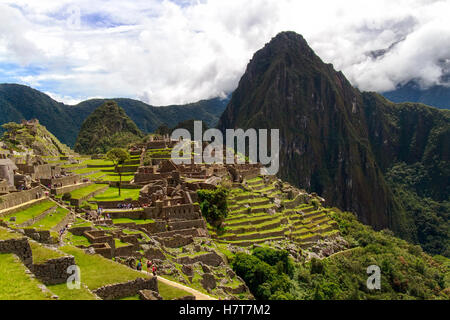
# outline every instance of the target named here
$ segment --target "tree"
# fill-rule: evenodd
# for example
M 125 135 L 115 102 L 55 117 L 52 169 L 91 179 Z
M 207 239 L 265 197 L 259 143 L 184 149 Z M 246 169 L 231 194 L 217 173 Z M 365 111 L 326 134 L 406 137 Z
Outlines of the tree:
M 107 152 L 106 157 L 108 159 L 112 161 L 115 167 L 116 172 L 118 172 L 119 176 L 119 198 L 121 195 L 121 191 L 122 173 L 120 169 L 119 171 L 119 166 L 120 164 L 123 168 L 123 164 L 125 163 L 125 161 L 129 160 L 130 156 L 127 150 L 126 150 L 122 148 L 114 148 Z
M 228 194 L 228 190 L 223 187 L 220 187 L 214 190 L 198 190 L 197 192 L 199 199 L 200 203 L 200 207 L 203 215 L 210 224 L 214 226 L 219 227 L 222 221 L 226 218 L 228 213 L 227 198 Z

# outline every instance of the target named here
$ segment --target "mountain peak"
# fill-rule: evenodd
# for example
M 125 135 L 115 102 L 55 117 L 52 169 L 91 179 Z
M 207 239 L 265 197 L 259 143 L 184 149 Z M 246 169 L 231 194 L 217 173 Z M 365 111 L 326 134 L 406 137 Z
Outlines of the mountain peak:
M 83 123 L 75 145 L 75 151 L 82 153 L 104 153 L 114 146 L 124 147 L 131 142 L 144 136 L 134 122 L 130 119 L 122 108 L 114 101 L 109 100 L 93 111 Z

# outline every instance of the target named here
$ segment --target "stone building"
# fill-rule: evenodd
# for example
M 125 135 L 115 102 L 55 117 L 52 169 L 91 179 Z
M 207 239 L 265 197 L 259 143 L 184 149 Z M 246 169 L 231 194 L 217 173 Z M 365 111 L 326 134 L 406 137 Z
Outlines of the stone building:
M 10 187 L 14 186 L 14 175 L 18 168 L 14 162 L 10 159 L 0 159 L 0 179 L 6 180 L 8 184 Z

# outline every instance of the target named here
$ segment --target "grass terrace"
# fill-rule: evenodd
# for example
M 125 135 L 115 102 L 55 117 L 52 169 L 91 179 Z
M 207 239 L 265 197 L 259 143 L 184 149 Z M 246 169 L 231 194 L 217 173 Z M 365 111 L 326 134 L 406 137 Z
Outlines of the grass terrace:
M 11 254 L 0 254 L 0 300 L 47 300 L 51 299 L 51 294 L 47 292 L 43 292 L 39 287 L 42 283 L 26 274 L 26 268 L 18 258 Z
M 98 179 L 99 181 L 118 182 L 120 181 L 120 177 L 119 174 L 115 173 L 111 174 L 105 174 L 105 172 L 103 172 L 103 176 L 99 177 Z M 129 182 L 134 179 L 134 173 L 123 173 L 121 178 L 122 182 Z
M 66 282 L 61 284 L 47 286 L 48 289 L 59 297 L 59 300 L 95 300 L 96 298 L 88 289 L 85 285 L 81 284 L 80 289 L 72 290 L 68 289 Z
M 141 219 L 135 219 L 137 220 L 126 218 L 116 218 L 118 219 L 113 219 L 113 222 L 114 224 L 129 223 L 143 224 L 154 223 L 154 220 L 150 219 L 145 219 L 147 220 Z
M 75 190 L 71 192 L 71 198 L 74 199 L 80 199 L 84 198 L 97 191 L 109 186 L 108 184 L 94 184 Z
M 140 189 L 126 189 L 122 188 L 121 191 L 121 196 L 119 196 L 118 188 L 114 187 L 110 187 L 105 191 L 91 198 L 91 200 L 96 201 L 120 201 L 131 198 L 133 200 L 137 200 L 139 197 L 139 193 Z
M 57 207 L 55 210 L 45 216 L 44 218 L 30 226 L 30 228 L 32 228 L 44 230 L 49 230 L 56 226 L 66 217 L 69 212 L 70 211 L 66 209 L 61 207 Z
M 56 205 L 53 201 L 45 200 L 41 202 L 26 209 L 25 210 L 10 214 L 2 218 L 2 220 L 7 221 L 11 224 L 15 225 L 19 225 L 25 222 L 38 216 L 53 207 L 56 207 Z M 8 220 L 12 217 L 16 217 L 16 221 L 15 222 L 11 222 Z
M 88 166 L 107 167 L 114 167 L 114 163 L 112 161 L 104 159 L 89 159 L 85 161 L 83 161 L 83 164 L 85 164 Z
M 59 258 L 64 256 L 65 255 L 55 250 L 50 249 L 36 242 L 32 241 L 29 241 L 32 251 L 33 259 L 33 263 L 36 264 L 40 264 L 44 263 L 49 260 Z
M 86 237 L 82 236 L 78 236 L 69 232 L 67 233 L 66 233 L 64 237 L 64 241 L 68 244 L 74 246 L 82 246 L 89 247 L 91 244 Z

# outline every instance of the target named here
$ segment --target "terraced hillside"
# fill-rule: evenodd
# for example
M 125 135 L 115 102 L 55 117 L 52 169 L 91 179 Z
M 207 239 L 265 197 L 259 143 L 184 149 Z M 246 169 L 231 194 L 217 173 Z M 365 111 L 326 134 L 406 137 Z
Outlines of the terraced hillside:
M 239 246 L 246 246 L 269 241 L 286 240 L 294 242 L 303 247 L 308 247 L 318 240 L 332 237 L 338 235 L 337 224 L 330 216 L 331 209 L 322 208 L 318 199 L 310 199 L 308 195 L 300 193 L 294 195 L 283 191 L 283 185 L 276 179 L 265 180 L 261 176 L 245 181 L 241 184 L 235 184 L 231 190 L 228 202 L 229 213 L 223 224 L 224 229 L 221 233 L 210 227 L 211 235 L 220 243 L 227 243 Z M 290 195 L 294 199 L 289 199 Z
M 103 159 L 96 159 L 84 158 L 79 163 L 62 165 L 66 170 L 75 174 L 78 174 L 92 181 L 100 183 L 115 183 L 119 182 L 120 178 L 119 174 L 115 170 L 113 163 L 111 161 Z M 139 166 L 140 162 L 140 155 L 131 155 L 130 160 L 126 161 L 124 165 L 119 167 L 123 174 L 121 178 L 123 183 L 127 183 L 132 181 L 134 177 L 134 174 Z

